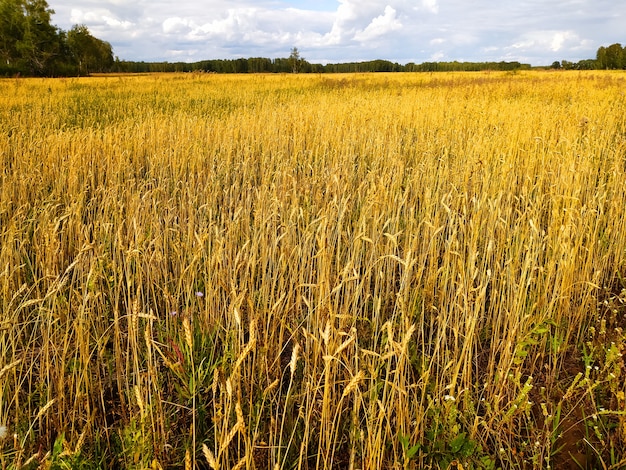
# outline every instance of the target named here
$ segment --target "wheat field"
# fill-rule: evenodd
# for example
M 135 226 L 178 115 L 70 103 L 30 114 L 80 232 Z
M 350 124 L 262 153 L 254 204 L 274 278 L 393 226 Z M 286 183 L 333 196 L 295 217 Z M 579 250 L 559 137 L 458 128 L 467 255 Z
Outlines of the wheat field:
M 243 75 L 185 74 L 54 79 L 5 79 L 0 81 L 0 457 L 1 468 L 370 469 L 623 468 L 626 464 L 626 369 L 622 355 L 626 349 L 626 77 L 623 72 L 530 72 L 516 73 L 368 74 L 342 75 Z

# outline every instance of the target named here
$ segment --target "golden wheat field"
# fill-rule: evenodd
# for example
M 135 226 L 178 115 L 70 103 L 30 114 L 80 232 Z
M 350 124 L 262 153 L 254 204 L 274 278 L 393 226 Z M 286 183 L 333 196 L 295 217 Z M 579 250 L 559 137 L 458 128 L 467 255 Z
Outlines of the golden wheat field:
M 366 469 L 457 469 L 624 468 L 626 464 L 626 333 L 626 73 L 533 71 L 521 73 L 298 75 L 234 75 L 194 74 L 96 77 L 77 79 L 3 79 L 0 83 L 0 461 L 2 468 Z

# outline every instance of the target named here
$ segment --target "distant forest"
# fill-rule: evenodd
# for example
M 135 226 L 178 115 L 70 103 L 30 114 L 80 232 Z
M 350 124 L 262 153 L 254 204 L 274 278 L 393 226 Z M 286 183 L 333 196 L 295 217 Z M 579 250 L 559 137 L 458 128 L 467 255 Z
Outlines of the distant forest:
M 192 63 L 178 62 L 138 62 L 122 61 L 116 62 L 115 66 L 119 72 L 200 72 L 223 73 L 349 73 L 360 72 L 420 72 L 455 71 L 508 70 L 531 69 L 530 65 L 517 62 L 486 62 L 482 63 L 466 62 L 428 62 L 420 64 L 410 63 L 405 65 L 385 60 L 376 60 L 359 62 L 316 64 L 301 59 L 295 69 L 290 58 L 241 58 L 237 59 L 228 59 L 206 60 Z
M 489 70 L 506 71 L 530 69 L 532 65 L 515 62 L 440 62 L 408 63 L 404 65 L 386 60 L 325 64 L 313 64 L 302 58 L 297 48 L 293 48 L 289 57 L 272 59 L 259 57 L 248 58 L 205 60 L 191 63 L 181 62 L 159 62 L 127 61 L 114 58 L 111 45 L 91 35 L 86 26 L 77 24 L 69 31 L 64 31 L 50 23 L 53 12 L 45 0 L 0 0 L 0 76 L 72 76 L 111 72 L 126 73 L 169 72 L 246 73 L 322 73 L 477 71 Z M 606 47 L 599 47 L 595 59 L 587 59 L 579 62 L 555 61 L 550 68 L 579 70 L 600 69 L 626 69 L 626 48 L 617 43 Z
M 487 70 L 502 71 L 524 70 L 534 68 L 530 65 L 515 61 L 485 62 L 440 62 L 408 63 L 404 65 L 386 60 L 376 60 L 359 62 L 333 63 L 324 65 L 311 63 L 300 57 L 298 51 L 294 48 L 289 58 L 248 58 L 205 60 L 191 63 L 181 62 L 150 62 L 116 61 L 115 70 L 119 72 L 139 73 L 146 72 L 200 72 L 227 73 L 287 73 L 291 72 L 308 73 L 392 72 L 434 72 L 457 71 L 483 71 Z M 595 59 L 586 59 L 578 62 L 554 61 L 550 67 L 534 67 L 545 68 L 575 70 L 626 69 L 626 48 L 617 43 L 610 46 L 599 48 Z
M 293 48 L 290 57 L 274 59 L 264 58 L 248 58 L 205 60 L 191 63 L 181 62 L 147 62 L 117 61 L 115 65 L 116 71 L 133 73 L 150 72 L 201 72 L 224 73 L 287 73 L 291 72 L 310 73 L 392 72 L 434 72 L 457 71 L 510 71 L 534 68 L 530 65 L 515 61 L 485 62 L 440 62 L 408 63 L 404 65 L 386 60 L 376 60 L 359 62 L 333 63 L 324 65 L 311 63 L 302 58 L 297 48 Z M 550 67 L 534 67 L 545 68 L 575 70 L 626 69 L 626 48 L 617 43 L 610 46 L 599 48 L 595 59 L 586 59 L 578 62 L 554 61 Z

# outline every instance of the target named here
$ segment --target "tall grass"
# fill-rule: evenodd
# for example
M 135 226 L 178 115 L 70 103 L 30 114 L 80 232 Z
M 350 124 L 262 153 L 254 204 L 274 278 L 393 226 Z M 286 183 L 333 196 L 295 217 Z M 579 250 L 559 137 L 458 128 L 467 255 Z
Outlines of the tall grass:
M 60 80 L 0 80 L 0 419 L 8 434 L 0 439 L 2 468 L 64 464 L 78 466 L 256 468 L 363 468 L 542 468 L 575 459 L 582 465 L 618 468 L 625 460 L 624 361 L 626 314 L 626 101 L 622 73 L 469 73 L 430 75 L 263 76 L 159 75 Z

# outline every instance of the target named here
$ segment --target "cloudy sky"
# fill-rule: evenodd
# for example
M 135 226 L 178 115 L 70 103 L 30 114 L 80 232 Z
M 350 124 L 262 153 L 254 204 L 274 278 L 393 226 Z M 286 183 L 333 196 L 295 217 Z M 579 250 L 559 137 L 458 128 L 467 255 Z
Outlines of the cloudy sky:
M 535 65 L 548 65 L 557 59 L 575 61 L 594 57 L 599 46 L 626 42 L 626 0 L 334 0 L 47 0 L 54 12 L 53 23 L 66 30 L 77 24 L 85 24 L 94 36 L 110 42 L 119 59 L 154 61 L 196 61 L 206 59 L 252 57 L 287 57 L 292 47 L 296 47 L 309 62 L 320 63 L 386 59 L 401 63 L 435 61 L 487 61 L 514 60 Z

